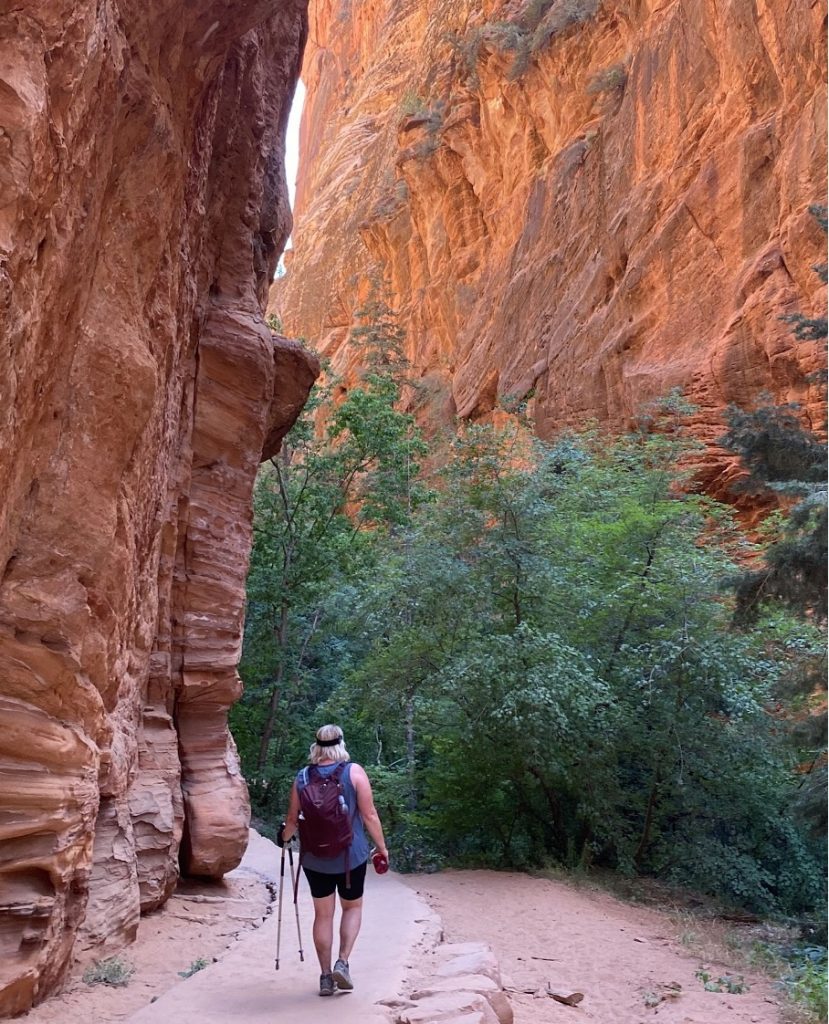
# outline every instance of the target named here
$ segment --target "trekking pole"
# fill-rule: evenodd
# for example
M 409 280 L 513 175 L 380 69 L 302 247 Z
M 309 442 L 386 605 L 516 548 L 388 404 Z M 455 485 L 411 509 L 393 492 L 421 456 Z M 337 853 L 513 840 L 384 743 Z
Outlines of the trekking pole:
M 298 886 L 299 876 L 295 874 L 293 854 L 293 849 L 289 845 L 288 852 L 292 886 L 294 897 L 294 904 L 297 930 L 300 962 L 304 962 L 298 905 Z
M 278 898 L 278 913 L 277 936 L 275 966 L 275 970 L 279 970 L 280 962 L 281 929 L 282 919 L 282 913 L 285 871 L 285 848 L 283 844 L 282 849 L 280 871 L 280 882 Z

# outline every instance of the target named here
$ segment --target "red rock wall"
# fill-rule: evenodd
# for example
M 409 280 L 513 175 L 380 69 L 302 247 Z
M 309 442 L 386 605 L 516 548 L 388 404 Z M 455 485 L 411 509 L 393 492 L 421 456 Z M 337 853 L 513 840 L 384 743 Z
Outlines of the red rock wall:
M 487 416 L 498 401 L 529 398 L 528 411 L 542 437 L 592 418 L 623 427 L 644 403 L 679 386 L 698 407 L 697 431 L 710 445 L 721 432 L 721 411 L 728 402 L 749 402 L 765 389 L 779 399 L 802 401 L 815 414 L 817 399 L 805 378 L 821 354 L 795 342 L 780 314 L 823 307 L 822 289 L 810 266 L 821 259 L 826 240 L 806 209 L 825 196 L 826 148 L 825 14 L 809 0 L 693 0 L 664 4 L 641 0 L 556 0 L 547 19 L 581 11 L 585 20 L 562 29 L 529 55 L 522 72 L 508 38 L 534 5 L 526 0 L 378 0 L 349 6 L 344 0 L 312 0 L 310 41 L 302 71 L 309 93 L 302 128 L 301 180 L 288 274 L 272 288 L 271 304 L 291 334 L 305 335 L 343 370 L 360 358 L 346 343 L 347 330 L 373 279 L 382 283 L 408 329 L 409 355 L 425 382 L 421 413 L 428 423 Z M 729 465 L 712 450 L 704 477 L 716 492 Z
M 190 0 L 34 0 L 12 8 L 0 2 L 0 1015 L 22 1011 L 60 984 L 77 944 L 122 944 L 134 934 L 140 912 L 158 907 L 172 891 L 181 864 L 190 873 L 218 876 L 238 863 L 247 841 L 248 799 L 226 718 L 237 695 L 252 484 L 260 460 L 272 454 L 300 409 L 318 369 L 295 344 L 270 333 L 261 315 L 268 285 L 291 224 L 284 180 L 283 133 L 307 30 L 304 0 Z

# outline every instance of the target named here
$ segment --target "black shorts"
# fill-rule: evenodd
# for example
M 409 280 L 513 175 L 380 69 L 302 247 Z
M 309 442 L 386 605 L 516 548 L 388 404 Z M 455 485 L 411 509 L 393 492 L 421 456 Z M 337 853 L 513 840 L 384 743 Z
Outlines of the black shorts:
M 337 890 L 341 898 L 347 900 L 357 900 L 363 896 L 367 862 L 350 869 L 349 875 L 350 887 L 346 886 L 347 877 L 346 872 L 336 873 L 326 873 L 303 867 L 313 898 L 324 898 L 331 895 Z

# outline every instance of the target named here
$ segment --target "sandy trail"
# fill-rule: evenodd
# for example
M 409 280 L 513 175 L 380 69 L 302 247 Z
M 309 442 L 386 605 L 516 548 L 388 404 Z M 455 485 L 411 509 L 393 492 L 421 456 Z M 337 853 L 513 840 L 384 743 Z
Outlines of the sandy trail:
M 67 986 L 62 993 L 47 1000 L 22 1018 L 28 1024 L 110 1024 L 127 1020 L 130 1014 L 172 988 L 184 983 L 179 972 L 186 972 L 197 959 L 211 961 L 235 943 L 239 935 L 259 926 L 270 911 L 271 898 L 265 877 L 246 861 L 221 882 L 214 883 L 181 879 L 175 893 L 163 909 L 142 919 L 136 942 L 117 952 L 118 957 L 134 966 L 135 974 L 124 987 L 90 986 L 81 981 L 84 971 L 93 961 L 113 954 L 98 949 L 80 954 Z M 253 844 L 259 838 L 251 832 Z
M 695 973 L 702 964 L 678 943 L 675 926 L 666 915 L 623 903 L 607 894 L 577 889 L 563 883 L 514 873 L 486 871 L 448 871 L 433 875 L 406 876 L 406 882 L 431 905 L 443 921 L 446 941 L 484 940 L 491 945 L 500 963 L 506 985 L 519 991 L 511 993 L 516 1024 L 550 1024 L 588 1020 L 604 1024 L 644 1024 L 650 1020 L 665 1024 L 778 1024 L 778 997 L 766 979 L 745 975 L 750 991 L 735 995 L 706 991 Z M 586 996 L 578 1008 L 561 1005 L 548 997 L 523 993 L 522 989 L 543 990 L 548 981 L 557 990 L 580 991 Z M 681 995 L 648 1007 L 648 993 L 658 996 L 669 982 L 681 984 Z M 729 971 L 725 966 L 705 964 L 714 978 Z
M 363 928 L 351 960 L 356 992 L 324 1001 L 317 995 L 319 971 L 311 937 L 312 903 L 304 878 L 299 891 L 300 920 L 305 959 L 301 964 L 287 866 L 282 928 L 280 971 L 274 969 L 277 917 L 266 883 L 278 884 L 280 850 L 253 830 L 242 865 L 217 885 L 184 880 L 165 909 L 142 920 L 136 942 L 120 951 L 119 957 L 136 966 L 135 974 L 125 987 L 89 986 L 82 981 L 83 970 L 94 958 L 88 954 L 78 962 L 66 989 L 21 1018 L 28 1024 L 196 1024 L 254 1024 L 278 1021 L 288 1024 L 316 1024 L 334 1012 L 338 1024 L 387 1024 L 387 1015 L 375 1002 L 395 994 L 401 986 L 411 950 L 433 919 L 432 911 L 397 876 L 368 874 Z M 179 976 L 197 959 L 222 958 L 185 980 Z M 106 955 L 96 950 L 95 959 Z
M 369 870 L 366 882 L 366 899 L 362 930 L 350 960 L 356 991 L 323 1000 L 318 995 L 319 968 L 313 949 L 311 930 L 313 911 L 307 884 L 303 878 L 299 893 L 300 921 L 305 960 L 300 963 L 294 910 L 286 884 L 282 924 L 280 970 L 274 970 L 277 930 L 277 913 L 272 913 L 261 928 L 242 937 L 219 963 L 212 965 L 158 998 L 155 1002 L 127 1018 L 130 1024 L 269 1024 L 316 1024 L 331 1017 L 339 1024 L 388 1024 L 387 1012 L 375 1003 L 399 991 L 412 950 L 433 917 L 427 905 L 393 873 L 379 877 Z M 273 844 L 254 833 L 244 863 L 249 867 L 274 876 L 278 868 L 277 850 Z
M 484 871 L 451 871 L 423 876 L 368 875 L 363 928 L 351 960 L 357 990 L 322 1002 L 317 994 L 318 969 L 311 936 L 312 904 L 304 879 L 300 891 L 300 916 L 305 962 L 299 962 L 295 915 L 286 884 L 280 971 L 274 969 L 277 926 L 276 907 L 270 915 L 266 881 L 277 881 L 280 851 L 254 831 L 242 866 L 220 886 L 209 888 L 188 882 L 163 912 L 143 920 L 138 941 L 121 953 L 138 968 L 127 988 L 88 987 L 80 981 L 81 963 L 67 992 L 44 1003 L 24 1018 L 28 1024 L 269 1024 L 316 1024 L 332 1015 L 338 1024 L 388 1024 L 387 1012 L 377 1003 L 404 990 L 407 969 L 416 976 L 419 956 L 415 951 L 425 934 L 436 932 L 434 912 L 442 919 L 446 941 L 482 940 L 492 945 L 511 993 L 516 1024 L 590 1021 L 607 1024 L 778 1024 L 778 996 L 763 978 L 746 975 L 749 990 L 741 994 L 706 992 L 695 973 L 703 964 L 679 944 L 676 927 L 666 914 L 626 904 L 606 894 L 515 873 Z M 583 991 L 584 1001 L 576 1009 L 558 1004 L 543 993 L 548 982 L 558 991 Z M 179 976 L 197 957 L 222 958 L 184 981 Z M 681 986 L 679 996 L 653 1004 L 671 983 Z M 723 964 L 705 964 L 713 978 L 731 972 Z

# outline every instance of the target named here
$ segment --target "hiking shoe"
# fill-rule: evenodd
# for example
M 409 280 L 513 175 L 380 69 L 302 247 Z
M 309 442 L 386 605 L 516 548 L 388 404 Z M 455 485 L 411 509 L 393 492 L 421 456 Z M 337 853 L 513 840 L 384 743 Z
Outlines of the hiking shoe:
M 331 974 L 320 974 L 319 991 L 319 996 L 333 996 L 335 992 L 335 985 L 334 976 Z
M 354 986 L 350 975 L 348 962 L 339 958 L 334 965 L 333 974 L 333 980 L 339 989 L 348 991 L 353 990 Z

